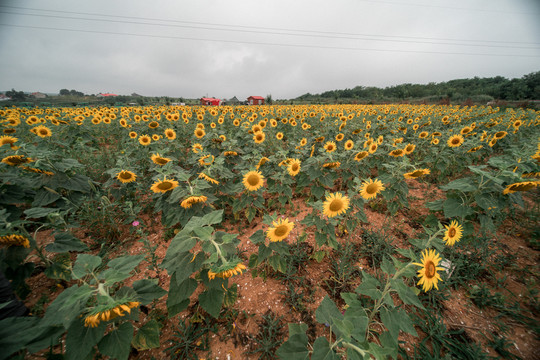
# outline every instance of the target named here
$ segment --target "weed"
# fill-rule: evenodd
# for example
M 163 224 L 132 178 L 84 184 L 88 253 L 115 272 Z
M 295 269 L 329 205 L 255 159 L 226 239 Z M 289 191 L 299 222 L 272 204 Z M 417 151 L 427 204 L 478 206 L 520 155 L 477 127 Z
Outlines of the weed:
M 339 243 L 334 255 L 331 259 L 330 265 L 331 277 L 324 281 L 327 288 L 331 296 L 335 299 L 340 299 L 341 301 L 339 294 L 344 291 L 346 292 L 350 292 L 351 279 L 360 275 L 356 265 L 357 257 L 354 244 L 347 242 L 344 245 Z
M 508 340 L 504 337 L 495 335 L 492 340 L 489 341 L 488 344 L 491 347 L 505 359 L 521 359 L 520 357 L 513 354 L 508 350 L 510 347 L 514 345 L 514 343 Z
M 379 268 L 383 258 L 385 255 L 389 257 L 391 255 L 395 252 L 395 248 L 391 243 L 390 237 L 383 231 L 374 231 L 366 229 L 362 235 L 362 242 L 360 246 L 360 252 L 365 256 L 366 256 L 371 267 Z
M 254 350 L 247 352 L 248 355 L 260 353 L 258 359 L 275 359 L 275 352 L 280 344 L 281 346 L 283 335 L 283 325 L 282 323 L 283 317 L 277 316 L 269 310 L 265 315 L 262 316 L 262 320 L 259 324 L 259 332 L 255 338 Z
M 168 348 L 165 351 L 169 353 L 171 359 L 191 359 L 196 360 L 198 359 L 197 352 L 209 350 L 209 333 L 211 329 L 205 322 L 186 322 L 180 319 L 179 324 L 176 328 L 173 337 L 169 341 L 173 344 Z

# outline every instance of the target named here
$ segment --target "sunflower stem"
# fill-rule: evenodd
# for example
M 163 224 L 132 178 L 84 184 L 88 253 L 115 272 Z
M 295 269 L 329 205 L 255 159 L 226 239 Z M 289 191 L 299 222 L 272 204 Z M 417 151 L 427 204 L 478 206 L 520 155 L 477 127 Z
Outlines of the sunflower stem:
M 220 259 L 221 259 L 224 264 L 228 262 L 227 261 L 223 255 L 221 251 L 220 246 L 210 237 L 209 239 L 210 241 L 214 246 Z

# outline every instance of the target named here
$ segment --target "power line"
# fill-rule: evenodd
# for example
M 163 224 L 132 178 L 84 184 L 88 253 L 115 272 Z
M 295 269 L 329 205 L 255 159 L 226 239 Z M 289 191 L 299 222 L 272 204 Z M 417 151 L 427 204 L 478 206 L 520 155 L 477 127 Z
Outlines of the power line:
M 451 52 L 427 51 L 405 50 L 378 49 L 370 48 L 339 47 L 298 44 L 268 43 L 249 41 L 242 41 L 218 39 L 209 39 L 189 37 L 170 36 L 132 33 L 124 33 L 107 31 L 87 30 L 77 29 L 55 28 L 7 24 L 0 23 L 0 26 L 34 29 L 39 29 L 61 31 L 99 34 L 114 35 L 133 36 L 140 37 L 157 38 L 183 40 L 202 41 L 222 43 L 230 43 L 254 45 L 275 46 L 301 48 L 327 49 L 340 50 L 370 51 L 383 52 L 412 53 L 430 54 L 451 55 L 482 56 L 507 57 L 521 57 L 538 58 L 540 56 L 532 55 L 500 54 L 465 53 Z
M 340 36 L 322 35 L 300 34 L 267 31 L 247 30 L 233 29 L 213 28 L 188 25 L 174 25 L 151 23 L 134 21 L 102 19 L 97 19 L 77 17 L 53 15 L 33 14 L 28 14 L 4 11 L 0 10 L 0 14 L 6 14 L 28 16 L 77 20 L 96 21 L 110 23 L 118 23 L 155 26 L 184 28 L 234 32 L 247 33 L 267 34 L 293 36 L 319 38 L 346 39 L 385 42 L 411 43 L 420 44 L 448 45 L 455 46 L 483 47 L 498 48 L 525 49 L 530 49 L 534 50 L 539 49 L 533 47 L 498 45 L 461 44 L 457 43 L 445 43 L 426 41 L 402 40 L 380 39 L 349 37 Z
M 141 17 L 104 14 L 100 13 L 76 12 L 70 11 L 55 10 L 36 8 L 20 7 L 16 6 L 0 5 L 1 7 L 37 11 L 42 11 L 68 14 L 83 15 L 98 16 L 112 18 L 130 19 L 165 22 L 215 26 L 249 29 L 256 29 L 282 31 L 297 32 L 321 34 L 357 36 L 410 39 L 425 40 L 459 41 L 464 42 L 473 42 L 519 44 L 540 45 L 540 43 L 530 42 L 506 41 L 484 40 L 460 39 L 405 36 L 370 34 L 323 31 L 266 27 L 255 26 L 235 25 L 216 23 L 210 23 L 190 21 Z

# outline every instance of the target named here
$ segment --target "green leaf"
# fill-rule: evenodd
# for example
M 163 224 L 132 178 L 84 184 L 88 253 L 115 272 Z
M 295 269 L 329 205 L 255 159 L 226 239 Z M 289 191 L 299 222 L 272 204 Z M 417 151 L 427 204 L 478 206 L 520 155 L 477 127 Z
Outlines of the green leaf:
M 191 260 L 193 256 L 189 251 L 196 245 L 197 241 L 188 235 L 177 236 L 181 234 L 179 232 L 172 240 L 167 250 L 165 258 L 160 266 L 166 269 L 170 276 L 171 275 L 178 270 L 176 269 L 182 270 Z M 188 258 L 186 262 L 186 257 Z
M 390 333 L 394 341 L 397 342 L 397 338 L 399 334 L 400 328 L 399 324 L 396 318 L 395 309 L 388 310 L 388 309 L 383 307 L 380 311 L 380 316 L 383 323 Z
M 469 192 L 477 190 L 477 187 L 472 184 L 476 181 L 474 181 L 474 178 L 470 177 L 466 177 L 468 178 L 461 178 L 453 181 L 445 185 L 439 188 L 445 191 L 452 190 L 457 190 L 465 192 Z
M 333 301 L 327 296 L 325 297 L 316 311 L 315 316 L 316 314 L 316 319 L 319 323 L 324 324 L 333 325 L 333 319 L 342 319 L 343 316 Z
M 395 272 L 395 268 L 392 262 L 390 262 L 386 256 L 383 256 L 381 267 L 382 270 L 389 275 L 393 275 Z
M 80 319 L 73 322 L 67 331 L 66 340 L 66 360 L 76 360 L 86 358 L 91 353 L 93 348 L 103 337 L 106 326 L 105 323 L 100 323 L 96 328 L 84 326 L 84 319 Z
M 253 234 L 250 238 L 251 241 L 255 244 L 263 243 L 265 240 L 264 230 L 259 230 Z
M 283 273 L 286 271 L 287 267 L 287 262 L 281 255 L 277 254 L 268 258 L 268 264 L 276 271 Z
M 17 351 L 21 350 L 36 336 L 35 329 L 39 324 L 40 318 L 24 317 L 9 317 L 0 321 L 0 348 L 2 349 L 0 352 L 0 360 L 8 359 L 10 355 Z
M 205 215 L 202 219 L 202 222 L 206 225 L 211 225 L 221 223 L 223 216 L 223 210 L 217 210 Z
M 322 250 L 321 250 L 313 253 L 311 257 L 319 263 L 323 260 L 326 255 L 326 251 Z
M 308 336 L 304 333 L 302 334 L 296 334 L 289 336 L 289 339 L 284 343 L 280 347 L 276 352 L 277 357 L 282 360 L 305 360 L 309 359 L 308 340 Z
M 36 207 L 34 208 L 28 209 L 24 211 L 24 213 L 27 217 L 28 218 L 33 218 L 37 219 L 40 218 L 45 217 L 51 213 L 60 212 L 60 209 L 56 208 L 50 208 Z
M 295 323 L 289 323 L 288 326 L 289 333 L 289 337 L 290 337 L 296 334 L 305 334 L 308 328 L 308 325 L 304 323 L 297 324 Z
M 37 352 L 43 349 L 58 345 L 60 342 L 60 338 L 65 332 L 65 328 L 62 326 L 51 327 L 35 326 L 30 332 L 35 335 L 34 339 L 26 345 L 28 352 L 33 353 Z
M 319 199 L 324 195 L 325 191 L 324 187 L 315 185 L 311 187 L 311 193 L 318 199 Z
M 210 226 L 205 226 L 203 227 L 194 229 L 194 233 L 200 238 L 203 240 L 209 240 L 212 236 L 213 231 L 214 233 L 214 228 Z
M 439 211 L 443 210 L 443 205 L 444 201 L 443 199 L 439 199 L 431 202 L 427 202 L 425 205 L 427 208 L 433 211 Z
M 224 293 L 222 290 L 214 289 L 210 289 L 204 292 L 199 295 L 199 302 L 202 308 L 212 316 L 215 318 L 218 318 L 223 303 Z
M 99 256 L 97 256 L 86 254 L 79 254 L 73 267 L 73 274 L 76 279 L 80 279 L 86 275 L 91 273 L 101 264 L 102 260 Z
M 328 341 L 325 337 L 320 337 L 315 340 L 313 347 L 313 352 L 311 360 L 336 360 L 341 359 L 334 350 L 330 348 L 330 345 Z
M 53 260 L 53 262 L 50 266 L 45 269 L 45 274 L 48 278 L 53 279 L 65 280 L 67 281 L 71 280 L 71 262 L 69 253 L 62 253 L 56 255 Z
M 73 251 L 87 251 L 88 247 L 81 241 L 75 237 L 71 234 L 66 232 L 55 233 L 55 239 L 54 243 L 49 244 L 45 247 L 46 251 L 59 253 Z
M 190 302 L 190 297 L 196 289 L 198 284 L 196 280 L 189 278 L 178 284 L 176 280 L 176 274 L 171 277 L 169 293 L 167 299 L 167 304 L 168 314 L 169 318 L 170 318 L 187 308 Z
M 138 300 L 142 305 L 146 305 L 152 302 L 153 300 L 158 299 L 167 294 L 167 291 L 161 288 L 158 284 L 158 279 L 144 279 L 133 282 L 133 288 L 137 294 Z
M 158 323 L 154 318 L 140 328 L 135 336 L 132 341 L 132 346 L 136 349 L 140 351 L 154 348 L 158 348 L 160 345 L 160 341 L 159 337 L 160 333 L 160 328 Z
M 129 354 L 134 331 L 133 326 L 128 322 L 123 322 L 117 329 L 112 331 L 108 334 L 100 341 L 98 345 L 99 351 L 103 354 L 112 358 L 121 360 L 128 359 Z
M 444 213 L 446 218 L 460 217 L 464 217 L 470 215 L 474 213 L 474 209 L 467 205 L 465 205 L 461 199 L 449 198 L 444 202 L 443 207 Z
M 414 305 L 419 308 L 424 310 L 425 309 L 418 298 L 416 294 L 409 286 L 405 285 L 401 279 L 391 279 L 391 286 L 397 293 L 404 303 L 410 305 Z
M 66 328 L 68 328 L 75 318 L 76 319 L 86 307 L 86 303 L 95 290 L 86 284 L 80 287 L 74 285 L 64 291 L 48 306 L 44 317 L 42 320 L 42 326 L 55 325 L 62 325 Z
M 129 256 L 124 256 L 116 258 L 108 262 L 107 266 L 111 269 L 123 273 L 129 273 L 144 259 L 144 255 L 127 255 Z
M 355 290 L 357 293 L 371 297 L 374 300 L 379 300 L 382 296 L 382 292 L 378 289 L 381 285 L 379 281 L 367 273 L 362 270 L 362 282 Z
M 38 190 L 36 194 L 32 203 L 33 208 L 34 207 L 42 207 L 50 204 L 54 202 L 60 198 L 61 197 L 58 193 L 51 189 L 47 190 L 47 188 L 43 188 L 39 190 Z

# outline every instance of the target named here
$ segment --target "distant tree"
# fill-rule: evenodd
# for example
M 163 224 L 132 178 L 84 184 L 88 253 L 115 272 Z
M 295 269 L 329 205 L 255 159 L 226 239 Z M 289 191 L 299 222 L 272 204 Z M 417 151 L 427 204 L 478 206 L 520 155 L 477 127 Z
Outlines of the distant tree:
M 539 72 L 531 73 L 524 76 L 523 75 L 523 79 L 527 87 L 527 98 L 533 100 L 540 100 L 540 70 Z
M 59 91 L 59 95 L 64 96 L 66 96 L 70 94 L 70 91 L 67 89 L 62 89 Z
M 272 95 L 270 94 L 268 94 L 265 99 L 265 103 L 271 105 L 273 102 Z
M 25 95 L 23 91 L 17 91 L 13 89 L 10 89 L 12 90 L 6 92 L 5 95 L 13 100 L 18 101 L 22 101 L 26 100 L 27 96 Z

